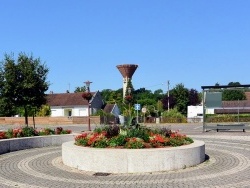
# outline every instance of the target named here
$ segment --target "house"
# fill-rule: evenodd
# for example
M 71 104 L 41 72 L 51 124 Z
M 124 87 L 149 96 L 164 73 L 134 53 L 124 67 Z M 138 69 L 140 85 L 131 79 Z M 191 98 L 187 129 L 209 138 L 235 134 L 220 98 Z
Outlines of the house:
M 187 121 L 190 122 L 202 122 L 203 120 L 203 106 L 199 105 L 200 106 L 188 106 L 187 113 Z
M 51 110 L 51 117 L 58 117 L 79 116 L 88 116 L 88 101 L 82 98 L 82 92 L 77 92 L 79 93 L 64 93 L 56 94 L 52 93 L 47 95 L 47 104 L 50 106 Z M 98 110 L 102 108 L 104 104 L 104 102 L 99 91 L 95 92 L 91 92 L 93 98 L 89 101 L 90 105 L 90 115 L 94 113 Z
M 117 104 L 106 104 L 103 110 L 105 113 L 114 115 L 114 117 L 105 117 L 105 116 L 101 118 L 101 122 L 104 124 L 108 124 L 112 123 L 110 124 L 116 123 L 120 123 L 119 117 L 120 115 L 120 110 Z
M 120 113 L 120 110 L 118 106 L 116 105 L 118 104 L 106 104 L 104 108 L 104 112 L 106 113 L 110 113 L 114 115 L 115 117 L 119 117 Z

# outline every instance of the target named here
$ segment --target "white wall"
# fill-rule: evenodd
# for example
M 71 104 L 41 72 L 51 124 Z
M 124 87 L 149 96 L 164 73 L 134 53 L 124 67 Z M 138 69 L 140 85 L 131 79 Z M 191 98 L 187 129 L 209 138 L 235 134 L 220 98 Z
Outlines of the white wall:
M 88 116 L 88 108 L 86 107 L 87 108 L 77 107 L 68 108 L 58 107 L 51 107 L 51 117 L 59 117 L 68 116 L 68 111 L 71 111 L 71 116 Z
M 64 116 L 64 110 L 59 108 L 52 108 L 51 106 L 51 117 L 59 117 Z
M 188 106 L 187 121 L 190 122 L 202 122 L 203 120 L 203 106 Z
M 199 116 L 203 116 L 200 114 L 203 114 L 203 106 L 188 106 L 188 115 L 187 113 L 188 117 L 189 118 L 193 118 Z
M 206 109 L 206 114 L 216 114 L 214 112 L 214 108 L 210 108 Z
M 72 112 L 72 116 L 88 116 L 88 108 L 81 108 L 77 107 L 79 108 L 74 108 Z

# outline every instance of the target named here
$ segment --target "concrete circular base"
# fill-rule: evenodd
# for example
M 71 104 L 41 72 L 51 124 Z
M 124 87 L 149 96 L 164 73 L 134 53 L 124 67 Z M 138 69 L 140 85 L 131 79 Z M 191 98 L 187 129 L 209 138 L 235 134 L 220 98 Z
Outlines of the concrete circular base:
M 81 170 L 94 172 L 113 173 L 133 173 L 156 172 L 163 171 L 180 169 L 196 165 L 202 163 L 205 159 L 205 144 L 203 141 L 195 140 L 193 144 L 176 147 L 161 148 L 143 149 L 119 149 L 101 148 L 103 149 L 86 147 L 76 146 L 73 141 L 62 143 L 62 159 L 64 164 L 68 166 L 76 168 Z

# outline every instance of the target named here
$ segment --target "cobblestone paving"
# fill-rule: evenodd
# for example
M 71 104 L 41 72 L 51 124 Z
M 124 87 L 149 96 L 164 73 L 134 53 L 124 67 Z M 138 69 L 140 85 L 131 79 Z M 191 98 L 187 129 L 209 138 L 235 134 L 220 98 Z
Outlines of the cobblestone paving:
M 194 135 L 190 135 L 192 138 L 205 141 L 206 147 L 206 153 L 208 160 L 201 164 L 193 167 L 179 170 L 155 173 L 129 174 L 112 174 L 105 176 L 96 176 L 94 173 L 81 171 L 63 165 L 61 158 L 61 147 L 50 147 L 26 150 L 0 155 L 0 188 L 19 187 L 25 188 L 60 187 L 70 188 L 85 187 L 106 187 L 110 188 L 117 187 L 121 188 L 140 187 L 171 187 L 175 188 L 218 187 L 228 188 L 239 187 L 250 187 L 250 137 L 243 133 L 231 134 L 222 134 L 211 135 L 207 134 Z M 112 158 L 111 160 L 106 163 L 112 162 Z

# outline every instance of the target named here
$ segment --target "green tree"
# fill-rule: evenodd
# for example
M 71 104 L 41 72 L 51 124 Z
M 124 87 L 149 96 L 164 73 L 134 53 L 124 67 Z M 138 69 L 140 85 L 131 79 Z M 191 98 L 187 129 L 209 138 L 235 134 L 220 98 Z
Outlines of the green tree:
M 246 99 L 245 92 L 242 88 L 242 90 L 236 89 L 237 90 L 231 89 L 224 89 L 222 93 L 222 100 L 225 101 L 241 100 L 245 100 Z M 238 82 L 231 82 L 227 85 L 230 86 L 234 86 L 236 87 L 242 85 Z
M 177 108 L 172 108 L 174 109 L 170 109 L 169 111 L 164 111 L 162 114 L 163 117 L 174 118 L 184 118 L 185 116 L 178 111 Z
M 46 117 L 51 115 L 51 111 L 50 106 L 46 105 L 42 105 L 38 111 L 37 111 L 36 115 L 40 117 Z
M 181 114 L 186 114 L 187 112 L 187 108 L 189 101 L 189 90 L 186 88 L 185 88 L 183 84 L 178 84 L 170 91 L 170 95 L 172 95 L 174 99 L 175 103 L 176 102 L 175 106 L 179 112 L 183 113 Z
M 74 93 L 83 92 L 87 91 L 86 90 L 86 86 L 82 86 L 84 87 L 76 87 L 74 91 Z
M 40 58 L 34 58 L 32 55 L 28 56 L 24 53 L 19 53 L 16 63 L 13 56 L 5 54 L 5 58 L 1 64 L 1 72 L 0 79 L 1 77 L 0 92 L 1 104 L 3 107 L 7 106 L 6 102 L 10 102 L 11 105 L 9 113 L 2 113 L 2 115 L 6 115 L 8 116 L 13 115 L 17 108 L 24 108 L 25 123 L 28 127 L 28 117 L 29 111 L 34 109 L 38 109 L 44 104 L 46 104 L 46 95 L 45 93 L 48 89 L 49 84 L 47 81 L 47 75 L 49 70 L 44 63 L 42 65 Z
M 201 102 L 200 94 L 199 94 L 197 90 L 193 89 L 190 89 L 189 92 L 189 101 L 188 105 L 195 105 L 193 106 L 200 104 Z
M 15 91 L 17 77 L 18 71 L 14 60 L 9 56 L 5 55 L 5 62 L 1 62 L 0 73 L 0 98 L 0 115 L 3 116 L 12 116 L 16 114 L 18 110 L 18 109 L 15 105 L 16 99 L 15 101 L 15 97 L 16 93 L 12 92 Z M 6 84 L 6 83 L 10 83 L 11 84 Z

